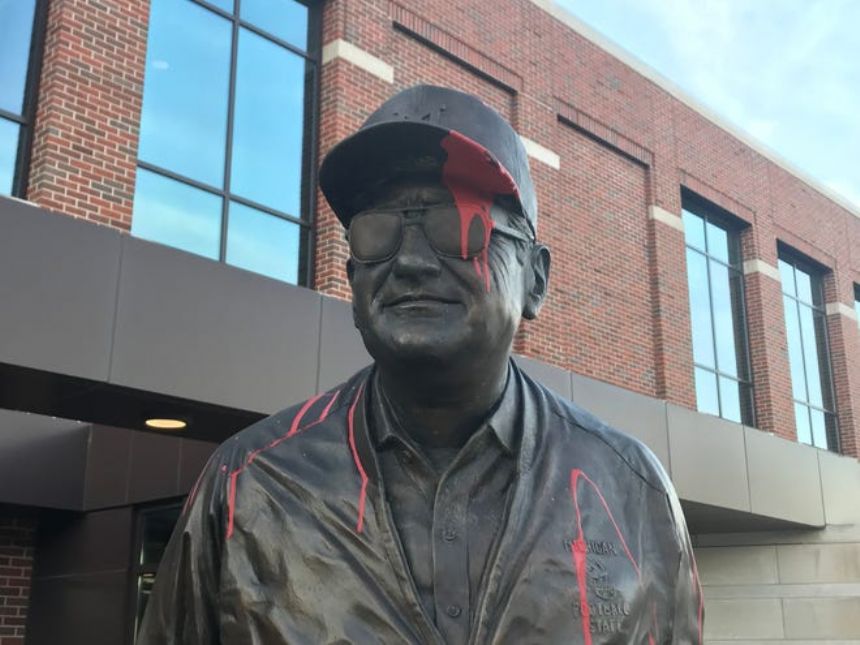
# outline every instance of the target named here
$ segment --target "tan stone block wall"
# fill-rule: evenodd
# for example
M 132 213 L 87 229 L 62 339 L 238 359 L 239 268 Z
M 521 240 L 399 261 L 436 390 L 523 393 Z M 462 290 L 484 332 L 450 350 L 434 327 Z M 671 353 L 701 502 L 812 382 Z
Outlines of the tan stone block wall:
M 710 645 L 776 645 L 781 643 L 799 645 L 860 645 L 860 523 L 842 525 L 831 525 L 820 531 L 785 531 L 697 536 L 697 558 L 706 601 L 705 642 Z

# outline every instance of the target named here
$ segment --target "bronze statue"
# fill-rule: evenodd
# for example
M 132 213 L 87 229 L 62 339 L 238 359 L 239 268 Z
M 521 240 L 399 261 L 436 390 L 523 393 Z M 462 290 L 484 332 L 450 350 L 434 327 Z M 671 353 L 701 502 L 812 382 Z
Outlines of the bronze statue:
M 662 467 L 648 449 L 531 380 L 509 358 L 520 319 L 536 317 L 546 294 L 551 254 L 535 240 L 537 205 L 524 148 L 514 130 L 497 113 L 472 96 L 440 87 L 416 86 L 391 97 L 356 133 L 331 150 L 321 166 L 320 186 L 348 233 L 355 324 L 375 362 L 344 384 L 242 431 L 219 447 L 189 498 L 160 568 L 138 642 L 148 644 L 409 643 L 423 644 L 632 643 L 702 643 L 703 603 L 688 534 L 677 497 Z

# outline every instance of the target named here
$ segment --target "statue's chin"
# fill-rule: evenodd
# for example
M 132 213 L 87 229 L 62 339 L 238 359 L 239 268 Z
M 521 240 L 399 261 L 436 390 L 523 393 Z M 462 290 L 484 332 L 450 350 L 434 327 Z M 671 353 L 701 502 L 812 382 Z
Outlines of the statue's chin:
M 423 367 L 430 368 L 434 366 L 439 367 L 457 362 L 458 356 L 462 356 L 462 343 L 458 342 L 443 330 L 437 330 L 437 333 L 411 333 L 405 329 L 388 336 L 376 336 L 372 338 L 365 336 L 365 343 L 370 354 L 380 364 L 397 364 L 400 369 L 406 366 L 418 368 Z

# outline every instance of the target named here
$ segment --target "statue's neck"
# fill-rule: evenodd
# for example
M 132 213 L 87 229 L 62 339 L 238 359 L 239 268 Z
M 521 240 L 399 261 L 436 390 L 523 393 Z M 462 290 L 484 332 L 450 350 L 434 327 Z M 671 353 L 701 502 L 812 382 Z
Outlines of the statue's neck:
M 458 448 L 465 444 L 483 422 L 504 391 L 508 373 L 508 362 L 506 357 L 499 365 L 484 365 L 479 369 L 444 370 L 436 368 L 388 369 L 384 366 L 379 365 L 379 382 L 405 432 L 418 444 L 427 448 Z

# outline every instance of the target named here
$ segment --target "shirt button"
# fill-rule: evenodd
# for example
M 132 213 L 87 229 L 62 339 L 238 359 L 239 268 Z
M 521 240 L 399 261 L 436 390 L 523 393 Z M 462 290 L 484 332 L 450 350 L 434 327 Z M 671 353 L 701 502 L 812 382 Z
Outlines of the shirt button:
M 457 537 L 457 531 L 452 527 L 448 527 L 443 530 L 443 536 L 442 534 L 443 539 L 447 542 L 453 542 Z
M 462 612 L 461 606 L 454 604 L 447 606 L 446 612 L 448 616 L 452 618 L 456 618 L 460 616 Z

